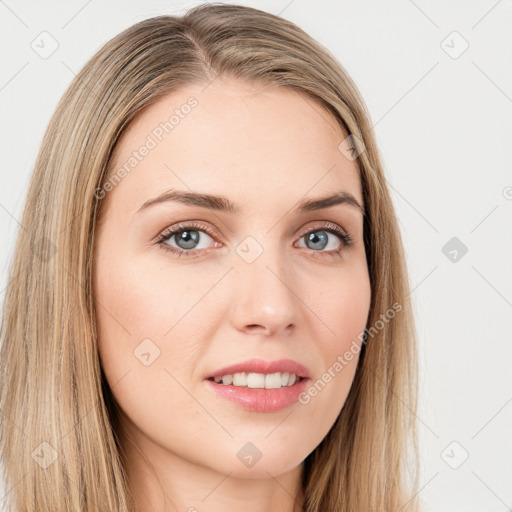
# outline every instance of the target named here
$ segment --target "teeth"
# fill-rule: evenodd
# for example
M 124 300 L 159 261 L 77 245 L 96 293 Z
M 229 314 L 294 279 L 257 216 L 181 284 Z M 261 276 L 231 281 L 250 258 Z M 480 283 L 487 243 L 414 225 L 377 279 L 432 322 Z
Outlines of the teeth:
M 247 387 L 252 388 L 261 388 L 265 387 L 265 375 L 257 373 L 249 373 L 246 378 L 246 383 Z
M 221 377 L 214 377 L 214 381 L 219 384 L 229 385 L 233 385 L 241 387 L 245 387 L 263 389 L 277 389 L 281 387 L 287 387 L 293 385 L 299 378 L 294 374 L 290 374 L 286 372 L 281 373 L 279 372 L 271 374 L 253 373 L 248 373 L 243 372 L 230 375 L 225 375 Z
M 269 374 L 265 376 L 265 380 L 264 384 L 266 389 L 276 389 L 281 387 L 281 382 L 282 382 L 280 373 L 275 373 L 273 374 Z
M 244 373 L 235 373 L 233 376 L 233 380 L 232 384 L 236 386 L 247 386 L 247 375 Z

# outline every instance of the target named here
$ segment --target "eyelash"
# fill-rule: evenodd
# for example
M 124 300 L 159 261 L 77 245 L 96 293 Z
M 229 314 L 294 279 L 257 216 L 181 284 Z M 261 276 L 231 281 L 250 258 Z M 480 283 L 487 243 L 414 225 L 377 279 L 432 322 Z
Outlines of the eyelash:
M 208 249 L 198 249 L 184 250 L 173 247 L 166 243 L 173 235 L 186 231 L 204 231 L 214 239 L 215 234 L 209 226 L 204 224 L 191 222 L 192 223 L 180 223 L 173 227 L 167 229 L 158 236 L 156 242 L 163 250 L 180 256 L 185 253 L 187 258 L 197 257 L 197 253 L 200 253 Z M 342 249 L 327 252 L 321 251 L 311 251 L 320 254 L 316 255 L 322 257 L 323 255 L 332 256 L 340 256 L 342 251 L 350 247 L 353 243 L 351 236 L 335 224 L 328 222 L 323 225 L 315 227 L 304 232 L 298 237 L 300 239 L 309 234 L 318 231 L 324 231 L 336 235 L 342 243 Z

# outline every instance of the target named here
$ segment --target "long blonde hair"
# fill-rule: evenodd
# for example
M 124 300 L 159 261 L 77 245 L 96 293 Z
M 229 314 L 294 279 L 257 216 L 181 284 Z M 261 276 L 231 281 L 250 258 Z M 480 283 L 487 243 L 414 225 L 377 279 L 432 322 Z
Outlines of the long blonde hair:
M 188 84 L 208 84 L 218 76 L 290 88 L 308 95 L 335 116 L 344 132 L 353 136 L 355 149 L 365 148 L 357 159 L 365 206 L 364 237 L 372 294 L 368 324 L 353 385 L 341 412 L 329 433 L 305 461 L 303 477 L 304 512 L 392 512 L 414 510 L 417 481 L 417 436 L 415 426 L 417 392 L 416 343 L 404 249 L 368 113 L 355 84 L 333 56 L 305 32 L 287 20 L 253 8 L 234 5 L 212 4 L 195 7 L 182 16 L 158 16 L 135 24 L 112 39 L 94 55 L 70 84 L 50 121 L 33 172 L 10 271 L 1 325 L 1 432 L 0 449 L 7 499 L 15 511 L 80 511 L 96 509 L 127 512 L 133 509 L 117 436 L 116 407 L 99 362 L 94 300 L 91 283 L 95 233 L 101 201 L 94 192 L 106 182 L 114 146 L 127 125 L 140 111 L 174 90 Z M 399 312 L 385 321 L 381 318 L 398 305 Z

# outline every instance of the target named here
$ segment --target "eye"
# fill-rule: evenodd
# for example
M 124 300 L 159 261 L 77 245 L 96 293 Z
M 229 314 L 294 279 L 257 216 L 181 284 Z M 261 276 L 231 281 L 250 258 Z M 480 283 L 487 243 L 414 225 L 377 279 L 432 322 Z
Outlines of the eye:
M 182 254 L 186 254 L 186 257 L 192 257 L 205 248 L 196 249 L 196 244 L 205 237 L 210 239 L 213 233 L 210 227 L 206 225 L 194 223 L 190 223 L 188 224 L 179 224 L 166 230 L 158 237 L 157 242 L 163 249 L 172 253 L 178 254 L 180 258 Z M 179 246 L 176 247 L 167 243 L 176 237 L 175 243 Z
M 188 223 L 181 223 L 166 230 L 158 237 L 157 242 L 163 249 L 179 256 L 192 257 L 196 256 L 208 247 L 197 247 L 197 244 L 205 238 L 211 238 L 215 235 L 212 230 L 208 225 L 192 222 Z M 321 226 L 302 232 L 298 240 L 306 240 L 306 248 L 310 248 L 313 253 L 319 253 L 318 256 L 339 256 L 342 251 L 352 245 L 353 241 L 349 234 L 347 233 L 334 223 L 324 222 Z M 335 247 L 328 251 L 322 251 L 329 243 L 329 234 L 337 238 L 338 244 L 334 243 Z M 169 244 L 175 238 L 174 242 L 177 246 Z M 216 242 L 217 247 L 221 245 Z
M 338 225 L 331 223 L 325 223 L 322 225 L 313 229 L 309 228 L 305 233 L 302 233 L 299 240 L 305 240 L 306 247 L 312 249 L 314 253 L 320 252 L 320 256 L 326 255 L 329 256 L 339 256 L 342 251 L 352 245 L 353 241 L 349 234 L 344 231 Z M 335 247 L 328 251 L 322 251 L 329 243 L 329 234 L 334 235 L 338 243 L 334 242 Z

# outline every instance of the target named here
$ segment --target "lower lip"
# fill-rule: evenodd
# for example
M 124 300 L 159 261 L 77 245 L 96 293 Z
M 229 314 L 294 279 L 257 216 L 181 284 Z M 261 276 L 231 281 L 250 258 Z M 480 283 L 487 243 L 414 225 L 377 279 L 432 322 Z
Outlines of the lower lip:
M 305 378 L 292 384 L 294 385 L 274 389 L 253 388 L 230 385 L 218 384 L 210 380 L 205 381 L 210 388 L 221 397 L 233 402 L 247 410 L 258 412 L 274 412 L 285 408 L 297 402 L 299 395 L 304 392 L 308 384 L 309 379 Z

